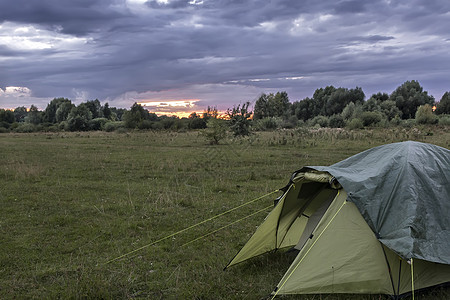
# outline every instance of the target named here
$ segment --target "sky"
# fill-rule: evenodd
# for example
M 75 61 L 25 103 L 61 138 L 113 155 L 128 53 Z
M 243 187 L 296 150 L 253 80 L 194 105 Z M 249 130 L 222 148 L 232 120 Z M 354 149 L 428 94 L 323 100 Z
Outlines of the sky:
M 416 80 L 438 101 L 450 87 L 450 0 L 352 0 L 348 1 L 326 0 L 163 0 L 1 0 L 0 5 L 0 108 L 11 108 L 34 105 L 43 110 L 54 97 L 70 98 L 75 104 L 95 99 L 115 107 L 129 108 L 135 102 L 145 104 L 150 111 L 162 113 L 202 111 L 208 106 L 216 106 L 220 111 L 248 101 L 252 103 L 263 93 L 287 92 L 291 101 L 297 101 L 313 95 L 315 89 L 330 85 L 347 88 L 362 87 L 367 99 L 372 93 L 383 92 L 390 93 L 407 80 Z

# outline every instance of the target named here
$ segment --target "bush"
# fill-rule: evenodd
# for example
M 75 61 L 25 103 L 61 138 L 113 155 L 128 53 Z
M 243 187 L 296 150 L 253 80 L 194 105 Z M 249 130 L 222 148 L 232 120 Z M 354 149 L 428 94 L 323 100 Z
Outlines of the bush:
M 123 122 L 114 121 L 110 121 L 110 122 L 105 123 L 104 128 L 104 130 L 108 132 L 112 132 L 117 130 L 121 128 L 124 128 L 124 126 Z
M 160 122 L 162 126 L 164 129 L 168 129 L 172 128 L 175 124 L 176 121 L 175 118 L 169 117 L 165 117 L 167 118 L 163 118 Z
M 445 126 L 450 126 L 450 115 L 446 114 L 442 114 L 444 115 L 440 115 L 438 122 L 440 122 L 437 124 Z
M 8 129 L 4 127 L 0 127 L 0 133 L 7 133 L 10 131 Z
M 120 127 L 116 129 L 115 132 L 120 134 L 124 134 L 128 132 L 127 128 L 123 127 Z
M 187 128 L 188 128 L 188 122 L 184 122 L 188 120 L 184 119 L 175 119 L 175 121 L 173 125 L 172 125 L 170 129 L 178 131 L 181 131 Z
M 438 121 L 437 117 L 434 114 L 431 105 L 427 104 L 418 107 L 415 117 L 417 124 L 436 124 Z
M 329 122 L 329 127 L 334 128 L 341 128 L 345 127 L 345 122 L 343 116 L 339 115 L 334 115 L 330 117 Z
M 98 131 L 103 130 L 106 123 L 110 121 L 109 120 L 105 118 L 94 118 L 96 119 L 89 120 L 88 125 L 88 129 L 90 130 L 94 130 Z
M 61 130 L 58 124 L 55 124 L 51 125 L 44 127 L 44 130 L 47 132 L 59 132 Z
M 255 120 L 255 126 L 256 130 L 260 130 L 264 131 L 269 130 L 274 130 L 278 128 L 280 120 L 278 118 L 272 117 L 267 117 L 257 120 Z
M 8 129 L 10 127 L 10 123 L 2 121 L 0 121 L 0 127 L 3 128 Z
M 22 123 L 14 130 L 15 132 L 26 133 L 34 132 L 39 131 L 39 129 L 36 125 L 29 123 Z
M 191 129 L 203 129 L 207 127 L 207 123 L 205 118 L 195 117 L 190 119 L 189 118 L 188 128 Z
M 210 118 L 207 122 L 207 128 L 200 132 L 201 135 L 211 144 L 219 144 L 220 140 L 221 140 L 225 138 L 227 134 L 227 128 L 224 120 L 222 120 L 214 118 Z
M 416 125 L 416 123 L 415 119 L 405 119 L 407 120 L 402 120 L 400 124 L 400 126 L 404 127 L 405 128 L 411 128 Z
M 282 128 L 291 129 L 297 127 L 298 123 L 298 118 L 294 115 L 292 116 L 291 116 L 287 119 L 285 119 L 282 123 Z
M 379 112 L 369 111 L 365 111 L 367 112 L 363 112 L 360 117 L 363 124 L 363 126 L 372 126 L 378 123 L 382 120 L 382 116 Z
M 398 126 L 400 125 L 402 121 L 399 115 L 395 116 L 392 120 L 391 118 L 390 125 L 394 126 Z
M 316 126 L 317 125 L 321 127 L 328 127 L 329 123 L 329 119 L 327 117 L 323 116 L 317 116 L 315 117 L 309 121 L 309 125 L 312 127 Z
M 237 107 L 229 108 L 226 113 L 229 118 L 229 127 L 231 131 L 235 137 L 240 136 L 248 136 L 250 133 L 250 127 L 252 112 L 248 108 L 250 104 L 248 101 L 241 106 L 240 103 Z
M 358 118 L 355 118 L 348 122 L 347 127 L 350 129 L 361 129 L 365 126 L 364 125 L 362 120 Z
M 138 125 L 138 129 L 144 130 L 145 129 L 152 129 L 154 126 L 154 122 L 149 120 L 142 120 Z
M 380 122 L 379 122 L 375 124 L 377 127 L 388 128 L 391 124 L 386 117 L 383 117 Z

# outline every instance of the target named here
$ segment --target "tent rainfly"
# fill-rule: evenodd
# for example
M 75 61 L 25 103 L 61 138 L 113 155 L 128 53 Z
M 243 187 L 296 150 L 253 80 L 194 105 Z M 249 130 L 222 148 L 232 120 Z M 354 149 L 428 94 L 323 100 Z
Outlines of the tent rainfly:
M 284 294 L 346 293 L 387 294 L 395 297 L 419 289 L 450 282 L 450 150 L 441 147 L 424 143 L 408 141 L 380 146 L 362 152 L 330 166 L 315 166 L 305 167 L 293 173 L 288 185 L 284 187 L 276 205 L 250 239 L 225 268 L 261 254 L 278 249 L 292 247 L 300 251 L 273 292 L 273 296 Z

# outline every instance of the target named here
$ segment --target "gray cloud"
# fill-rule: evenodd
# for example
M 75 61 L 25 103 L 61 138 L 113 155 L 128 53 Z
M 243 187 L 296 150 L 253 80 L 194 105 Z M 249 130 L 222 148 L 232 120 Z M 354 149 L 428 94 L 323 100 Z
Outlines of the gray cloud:
M 292 101 L 313 95 L 314 89 L 328 85 L 351 87 L 361 86 L 367 95 L 379 91 L 390 92 L 406 80 L 416 79 L 437 98 L 450 88 L 447 71 L 450 66 L 449 49 L 450 4 L 446 1 L 393 1 L 300 1 L 296 0 L 258 1 L 205 0 L 201 1 L 174 0 L 164 1 L 82 0 L 46 0 L 40 1 L 9 0 L 0 2 L 0 86 L 28 87 L 31 91 L 33 104 L 42 99 L 41 107 L 45 107 L 51 97 L 68 97 L 79 101 L 97 98 L 118 105 L 129 107 L 137 99 L 144 97 L 199 99 L 202 105 L 217 105 L 225 108 L 263 92 L 287 90 Z M 0 106 L 14 107 L 14 95 L 6 96 L 0 93 Z

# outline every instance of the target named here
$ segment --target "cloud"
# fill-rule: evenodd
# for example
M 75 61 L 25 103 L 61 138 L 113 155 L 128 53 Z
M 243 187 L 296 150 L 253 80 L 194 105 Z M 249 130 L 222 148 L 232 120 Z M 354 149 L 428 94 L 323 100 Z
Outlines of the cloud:
M 416 79 L 438 97 L 448 89 L 447 75 L 450 65 L 448 35 L 450 8 L 448 1 L 414 1 L 406 3 L 398 1 L 311 1 L 283 0 L 271 1 L 179 0 L 155 1 L 133 0 L 47 0 L 42 1 L 8 0 L 0 2 L 0 86 L 19 86 L 29 88 L 32 101 L 41 101 L 44 107 L 52 97 L 67 97 L 79 102 L 96 98 L 121 107 L 128 107 L 145 95 L 167 99 L 200 99 L 196 106 L 215 104 L 225 107 L 258 97 L 260 93 L 287 90 L 292 101 L 312 95 L 315 89 L 327 85 L 351 87 L 361 86 L 367 94 L 379 91 L 389 92 L 407 80 Z M 6 103 L 5 94 L 0 94 L 0 107 Z

